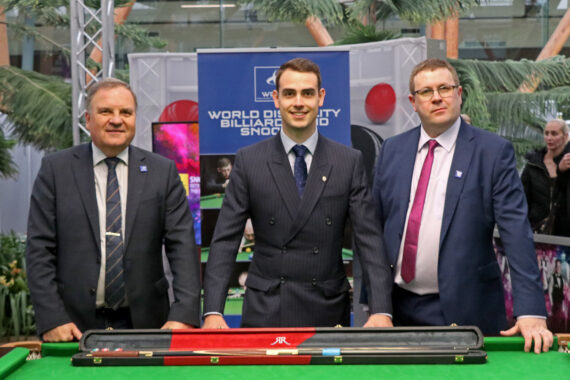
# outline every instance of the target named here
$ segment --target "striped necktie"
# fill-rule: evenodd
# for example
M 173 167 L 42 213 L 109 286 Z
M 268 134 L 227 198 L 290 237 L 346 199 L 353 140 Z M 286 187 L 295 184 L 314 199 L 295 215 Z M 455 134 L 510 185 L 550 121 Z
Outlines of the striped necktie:
M 123 242 L 121 230 L 122 226 L 121 203 L 118 181 L 115 168 L 120 159 L 114 157 L 104 159 L 108 167 L 106 197 L 106 261 L 105 284 L 105 302 L 107 306 L 116 310 L 123 302 L 125 298 L 124 280 L 123 273 Z

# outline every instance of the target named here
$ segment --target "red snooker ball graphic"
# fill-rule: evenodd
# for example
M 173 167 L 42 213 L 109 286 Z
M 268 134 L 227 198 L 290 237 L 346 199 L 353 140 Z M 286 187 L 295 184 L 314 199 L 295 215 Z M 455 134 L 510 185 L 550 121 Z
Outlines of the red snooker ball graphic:
M 198 121 L 198 103 L 194 101 L 190 100 L 179 100 L 172 103 L 165 107 L 161 114 L 159 118 L 159 122 L 167 122 L 190 121 Z
M 396 95 L 392 87 L 386 83 L 379 83 L 372 87 L 368 93 L 365 100 L 365 112 L 368 118 L 372 123 L 379 124 L 384 124 L 389 120 L 395 110 L 396 102 Z

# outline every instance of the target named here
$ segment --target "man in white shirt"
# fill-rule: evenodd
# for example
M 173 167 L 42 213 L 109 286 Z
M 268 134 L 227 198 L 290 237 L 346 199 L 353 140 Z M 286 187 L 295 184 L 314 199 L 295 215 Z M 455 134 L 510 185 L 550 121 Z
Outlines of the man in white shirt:
M 377 233 L 380 227 L 369 189 L 360 152 L 327 139 L 317 132 L 316 119 L 326 93 L 322 87 L 319 67 L 309 59 L 297 58 L 283 64 L 276 75 L 276 89 L 273 94 L 275 106 L 280 110 L 283 126 L 280 134 L 238 151 L 212 241 L 204 279 L 204 328 L 228 328 L 222 315 L 227 294 L 228 284 L 246 221 L 250 216 L 255 234 L 255 253 L 248 272 L 242 318 L 242 327 L 326 326 L 350 325 L 350 288 L 342 262 L 342 248 L 345 222 L 350 218 L 370 298 L 371 316 L 365 326 L 391 326 L 391 302 L 390 298 L 391 274 L 384 255 L 382 237 Z
M 409 99 L 422 122 L 420 126 L 385 141 L 379 156 L 374 180 L 373 193 L 379 207 L 388 258 L 394 269 L 394 284 L 393 297 L 395 325 L 477 325 L 487 334 L 496 334 L 506 327 L 506 321 L 501 276 L 492 243 L 493 230 L 497 224 L 509 263 L 512 277 L 516 325 L 508 331 L 501 331 L 504 336 L 520 332 L 525 338 L 525 350 L 529 352 L 533 339 L 535 352 L 547 351 L 552 343 L 552 335 L 546 327 L 546 312 L 531 230 L 528 223 L 526 200 L 516 168 L 512 144 L 496 135 L 470 126 L 460 118 L 462 89 L 455 70 L 446 60 L 430 59 L 417 65 L 411 73 Z

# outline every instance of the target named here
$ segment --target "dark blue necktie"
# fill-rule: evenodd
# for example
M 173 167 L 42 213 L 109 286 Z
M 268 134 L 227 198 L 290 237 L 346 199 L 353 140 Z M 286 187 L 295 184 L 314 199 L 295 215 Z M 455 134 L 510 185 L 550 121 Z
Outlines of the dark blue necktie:
M 304 190 L 307 178 L 307 166 L 305 160 L 305 154 L 309 151 L 306 147 L 302 145 L 295 145 L 292 149 L 295 155 L 294 171 L 294 175 L 296 184 L 298 191 L 300 197 L 302 197 Z
M 105 285 L 105 302 L 107 306 L 116 310 L 123 302 L 125 298 L 124 280 L 123 273 L 123 242 L 121 230 L 122 225 L 121 216 L 121 204 L 118 181 L 115 168 L 120 159 L 114 157 L 104 159 L 108 167 L 106 197 L 106 262 Z

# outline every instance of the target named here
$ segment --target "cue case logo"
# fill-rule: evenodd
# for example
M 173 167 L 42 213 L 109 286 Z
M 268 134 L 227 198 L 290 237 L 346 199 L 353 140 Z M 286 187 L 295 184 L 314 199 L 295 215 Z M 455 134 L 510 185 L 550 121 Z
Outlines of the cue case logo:
M 285 339 L 288 337 L 284 336 L 278 336 L 273 343 L 270 344 L 271 346 L 279 344 L 283 344 L 290 345 L 290 343 Z
M 254 66 L 254 89 L 255 93 L 254 96 L 255 102 L 273 102 L 272 93 L 275 88 L 275 81 L 276 73 L 279 67 L 277 66 Z

